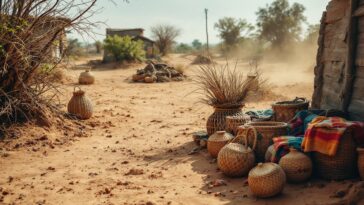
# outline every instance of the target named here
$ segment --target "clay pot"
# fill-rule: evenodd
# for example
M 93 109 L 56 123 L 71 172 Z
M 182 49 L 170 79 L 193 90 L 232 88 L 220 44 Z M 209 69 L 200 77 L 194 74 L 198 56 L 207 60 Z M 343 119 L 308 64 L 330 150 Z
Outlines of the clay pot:
M 83 85 L 92 84 L 95 82 L 95 78 L 93 74 L 90 70 L 91 69 L 87 69 L 87 70 L 81 73 L 79 77 L 79 84 L 85 84 Z
M 286 176 L 282 168 L 278 165 L 274 163 L 260 163 L 249 172 L 248 181 L 249 186 L 252 193 L 257 197 L 265 198 L 274 196 L 282 192 L 286 182 Z
M 69 102 L 68 105 L 68 112 L 78 118 L 83 120 L 91 118 L 91 117 L 93 113 L 93 107 L 91 102 L 87 97 L 85 94 L 86 93 L 79 88 L 79 89 L 77 92 L 76 89 L 73 93 L 73 96 Z
M 234 138 L 233 136 L 225 131 L 217 131 L 217 132 L 209 137 L 207 143 L 207 149 L 211 156 L 215 158 L 219 155 L 218 154 L 223 147 L 231 140 Z
M 285 172 L 287 179 L 289 182 L 298 183 L 307 181 L 311 176 L 312 174 L 312 162 L 310 158 L 304 154 L 300 152 L 295 149 L 290 149 L 290 152 L 284 156 L 280 159 L 279 164 Z
M 256 143 L 256 139 L 254 140 L 253 147 L 251 148 L 247 146 L 248 142 L 247 141 L 247 134 L 244 132 L 248 132 L 248 129 L 243 130 L 239 129 L 237 137 L 235 138 L 228 144 L 221 149 L 218 155 L 217 161 L 219 169 L 227 176 L 236 177 L 246 176 L 250 170 L 254 167 L 255 163 L 255 158 L 254 151 Z M 245 143 L 241 143 L 242 140 Z
M 135 82 L 145 81 L 144 80 L 145 76 L 146 75 L 142 74 L 137 75 L 139 74 L 135 74 L 132 76 L 132 80 Z
M 144 78 L 144 82 L 147 83 L 153 83 L 158 79 L 154 76 L 148 76 Z
M 364 180 L 364 148 L 357 148 L 358 156 L 358 167 L 359 173 L 361 180 Z

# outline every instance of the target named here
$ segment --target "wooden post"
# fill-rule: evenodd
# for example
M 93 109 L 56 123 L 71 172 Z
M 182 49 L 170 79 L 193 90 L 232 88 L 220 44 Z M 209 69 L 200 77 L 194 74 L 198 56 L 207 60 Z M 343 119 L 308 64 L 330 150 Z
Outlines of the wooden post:
M 358 0 L 351 0 L 350 3 L 350 14 L 348 27 L 347 44 L 348 48 L 346 61 L 345 74 L 345 79 L 344 86 L 342 92 L 342 109 L 344 112 L 348 112 L 348 109 L 350 105 L 352 96 L 354 80 L 355 80 L 356 68 L 355 62 L 356 58 L 356 53 L 358 36 L 358 19 L 354 14 L 358 7 Z
M 206 27 L 206 34 L 207 48 L 207 52 L 209 55 L 209 42 L 208 27 L 208 9 L 205 9 L 205 13 Z

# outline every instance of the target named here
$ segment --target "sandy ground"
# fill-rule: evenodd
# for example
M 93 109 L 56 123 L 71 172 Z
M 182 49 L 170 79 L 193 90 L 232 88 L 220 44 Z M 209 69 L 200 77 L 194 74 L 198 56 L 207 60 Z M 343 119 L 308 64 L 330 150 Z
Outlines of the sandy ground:
M 97 79 L 96 84 L 82 87 L 94 103 L 95 114 L 93 118 L 85 122 L 85 130 L 88 134 L 72 138 L 72 142 L 56 146 L 46 147 L 39 151 L 27 147 L 23 148 L 2 150 L 0 160 L 0 204 L 255 204 L 326 204 L 339 200 L 330 196 L 339 189 L 348 187 L 353 182 L 349 181 L 327 183 L 315 180 L 307 183 L 295 185 L 287 185 L 282 195 L 269 199 L 256 199 L 250 194 L 245 178 L 232 179 L 225 177 L 217 169 L 216 162 L 210 158 L 205 150 L 193 155 L 187 155 L 195 146 L 191 137 L 192 132 L 204 129 L 206 120 L 212 109 L 197 102 L 198 95 L 192 92 L 195 88 L 191 80 L 160 84 L 134 84 L 128 80 L 138 67 L 142 69 L 143 65 L 120 69 L 109 68 L 94 70 Z M 268 107 L 272 101 L 282 98 L 291 98 L 297 95 L 311 98 L 313 74 L 304 69 L 293 72 L 286 65 L 263 65 L 263 71 L 271 83 L 273 95 L 260 102 L 251 101 L 247 103 L 246 109 Z M 74 83 L 64 84 L 64 95 L 61 100 L 65 106 L 72 93 Z M 56 141 L 63 136 L 62 132 L 55 132 L 51 130 L 42 134 Z M 180 63 L 188 65 L 189 61 L 179 56 L 172 56 L 167 60 L 171 63 Z M 228 185 L 210 188 L 209 183 L 217 179 L 224 179 Z M 80 70 L 75 69 L 68 73 L 76 81 Z M 192 74 L 195 67 L 190 66 L 187 71 L 188 76 Z

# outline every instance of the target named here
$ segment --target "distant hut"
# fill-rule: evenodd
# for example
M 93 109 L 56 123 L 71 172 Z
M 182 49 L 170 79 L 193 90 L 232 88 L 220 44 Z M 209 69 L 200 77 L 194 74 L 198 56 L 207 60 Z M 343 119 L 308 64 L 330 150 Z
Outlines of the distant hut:
M 312 103 L 312 108 L 331 109 L 337 109 L 346 112 L 352 120 L 357 120 L 364 121 L 364 0 L 331 0 L 327 7 L 327 11 L 323 13 L 321 21 L 320 33 L 318 42 L 319 46 L 317 57 L 317 63 L 315 69 L 315 76 L 314 91 Z
M 154 57 L 154 52 L 155 54 L 154 48 L 155 42 L 152 40 L 144 36 L 144 29 L 140 28 L 130 29 L 113 29 L 110 28 L 106 29 L 106 36 L 112 36 L 116 35 L 122 37 L 126 36 L 130 36 L 132 39 L 136 41 L 139 40 L 143 41 L 144 45 L 144 49 L 146 53 L 146 57 L 149 58 Z M 104 52 L 104 61 L 107 62 L 111 60 L 108 53 L 106 52 Z

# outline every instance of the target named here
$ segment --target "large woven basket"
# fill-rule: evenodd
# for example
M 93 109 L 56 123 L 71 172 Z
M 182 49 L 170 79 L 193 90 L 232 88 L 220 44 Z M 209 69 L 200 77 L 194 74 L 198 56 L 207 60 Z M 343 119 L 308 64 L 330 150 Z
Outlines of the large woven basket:
M 357 148 L 358 156 L 358 168 L 361 179 L 362 180 L 364 180 L 364 148 Z
M 316 171 L 319 176 L 325 179 L 330 180 L 341 180 L 348 179 L 354 177 L 357 173 L 357 158 L 356 145 L 354 140 L 352 136 L 352 130 L 347 130 L 341 138 L 340 143 L 335 156 L 329 156 L 318 152 L 314 152 L 313 157 L 314 163 L 316 167 Z
M 233 136 L 225 131 L 218 131 L 212 135 L 208 138 L 207 145 L 207 149 L 210 155 L 215 158 L 219 155 L 218 154 L 223 147 L 230 141 L 234 138 Z
M 217 161 L 219 169 L 226 175 L 231 177 L 235 177 L 246 176 L 249 172 L 255 165 L 255 158 L 254 151 L 256 144 L 256 139 L 254 139 L 252 149 L 246 145 L 248 144 L 247 133 L 250 129 L 239 129 L 238 135 L 228 144 L 221 149 L 218 155 Z
M 288 122 L 293 119 L 297 112 L 303 110 L 307 110 L 309 106 L 309 101 L 303 98 L 296 98 L 295 100 L 291 101 L 286 101 L 278 102 L 273 104 L 272 107 L 274 113 L 273 118 L 274 121 L 283 122 Z
M 253 194 L 258 197 L 265 198 L 274 196 L 282 192 L 286 182 L 286 176 L 282 168 L 278 165 L 274 163 L 260 163 L 249 172 L 248 181 L 249 187 Z
M 225 130 L 230 133 L 234 135 L 236 135 L 238 131 L 238 127 L 243 125 L 251 121 L 251 119 L 249 115 L 246 115 L 242 114 L 244 115 L 228 116 L 226 118 L 226 126 Z
M 218 131 L 225 130 L 226 124 L 226 117 L 229 116 L 237 116 L 244 115 L 242 111 L 242 107 L 240 106 L 236 107 L 230 108 L 220 108 L 216 107 L 213 109 L 215 109 L 213 114 L 209 116 L 206 126 L 208 135 L 210 136 L 211 135 Z
M 273 139 L 274 137 L 283 136 L 287 134 L 287 124 L 282 122 L 250 122 L 252 123 L 247 123 L 245 127 L 251 128 L 249 127 L 251 127 L 255 129 L 257 134 L 257 145 L 255 151 L 257 160 L 260 162 L 264 162 L 265 160 L 265 155 L 267 150 L 269 146 L 273 144 Z M 256 132 L 249 132 L 249 138 L 253 136 L 251 135 L 255 133 Z

